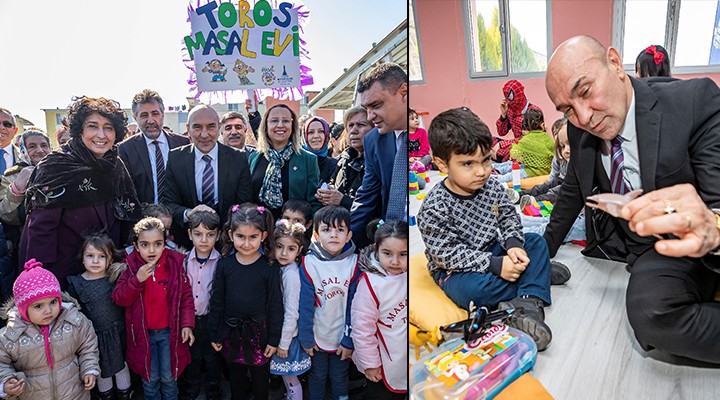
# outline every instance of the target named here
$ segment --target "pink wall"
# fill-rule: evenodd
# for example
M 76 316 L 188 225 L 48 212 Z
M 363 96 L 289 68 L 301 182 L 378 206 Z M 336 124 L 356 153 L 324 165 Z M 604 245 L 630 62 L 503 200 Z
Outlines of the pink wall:
M 424 65 L 425 83 L 410 86 L 410 108 L 430 113 L 422 119 L 426 128 L 434 116 L 443 111 L 454 107 L 465 106 L 471 109 L 490 126 L 491 131 L 495 134 L 495 122 L 500 115 L 499 104 L 502 99 L 502 87 L 510 77 L 490 78 L 470 80 L 467 69 L 463 15 L 460 1 L 418 0 L 415 4 L 417 23 Z M 612 45 L 613 0 L 552 0 L 552 27 L 553 49 L 568 38 L 582 34 L 593 36 L 607 46 Z M 563 115 L 556 111 L 545 90 L 544 77 L 521 79 L 528 99 L 543 110 L 547 127 Z M 720 84 L 720 74 L 705 74 L 701 75 L 675 75 L 683 79 L 706 76 Z

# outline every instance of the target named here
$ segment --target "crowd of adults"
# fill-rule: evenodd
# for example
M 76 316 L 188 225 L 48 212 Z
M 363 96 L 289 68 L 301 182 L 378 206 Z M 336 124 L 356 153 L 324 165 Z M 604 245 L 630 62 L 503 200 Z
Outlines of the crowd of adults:
M 223 220 L 234 204 L 253 202 L 265 207 L 277 218 L 285 202 L 292 199 L 307 201 L 315 212 L 323 205 L 340 205 L 351 211 L 353 236 L 358 249 L 369 243 L 364 228 L 374 218 L 389 220 L 403 218 L 407 211 L 407 156 L 400 150 L 407 147 L 407 74 L 395 63 L 383 63 L 372 70 L 358 83 L 360 104 L 345 111 L 343 123 L 331 124 L 319 117 L 300 118 L 288 105 L 277 104 L 263 114 L 231 112 L 221 116 L 208 105 L 198 105 L 189 111 L 186 136 L 164 130 L 164 101 L 156 91 L 145 89 L 133 96 L 131 110 L 138 133 L 131 134 L 128 119 L 117 101 L 104 98 L 77 97 L 69 107 L 67 121 L 55 134 L 60 147 L 51 151 L 51 139 L 39 128 L 29 128 L 18 140 L 19 146 L 12 144 L 18 129 L 12 112 L 0 107 L 0 169 L 5 171 L 0 188 L 0 216 L 5 240 L 0 240 L 0 288 L 4 297 L 10 296 L 19 265 L 32 258 L 39 260 L 58 277 L 64 289 L 67 277 L 84 271 L 77 254 L 85 235 L 98 232 L 108 234 L 120 249 L 127 244 L 131 227 L 140 217 L 143 204 L 162 203 L 170 209 L 173 219 L 171 231 L 177 244 L 189 248 L 187 217 L 198 211 L 213 211 Z M 396 165 L 403 165 L 403 170 L 392 171 Z

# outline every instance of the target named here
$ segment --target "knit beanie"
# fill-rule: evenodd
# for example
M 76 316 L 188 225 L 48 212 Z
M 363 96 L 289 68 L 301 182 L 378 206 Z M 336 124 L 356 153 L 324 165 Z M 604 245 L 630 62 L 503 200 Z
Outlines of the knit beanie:
M 24 265 L 24 271 L 20 273 L 13 286 L 13 293 L 18 310 L 21 316 L 24 320 L 29 322 L 27 311 L 29 305 L 39 300 L 50 297 L 57 297 L 61 303 L 61 290 L 59 282 L 53 273 L 43 268 L 42 263 L 30 258 Z

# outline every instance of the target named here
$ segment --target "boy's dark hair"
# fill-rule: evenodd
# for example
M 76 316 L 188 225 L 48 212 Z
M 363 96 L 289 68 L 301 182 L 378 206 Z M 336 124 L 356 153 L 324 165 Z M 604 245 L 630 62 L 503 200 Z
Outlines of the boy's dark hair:
M 394 220 L 386 223 L 380 219 L 376 219 L 367 224 L 366 233 L 369 239 L 373 241 L 376 249 L 379 247 L 384 239 L 391 237 L 408 240 L 409 234 L 409 224 L 403 220 Z
M 483 152 L 489 152 L 493 144 L 492 135 L 487 125 L 475 114 L 465 107 L 448 110 L 437 115 L 430 124 L 428 131 L 428 139 L 434 156 L 439 158 L 445 162 L 449 162 L 451 154 L 473 155 L 479 147 Z
M 544 130 L 543 123 L 544 125 L 544 117 L 542 111 L 537 109 L 531 108 L 525 112 L 522 124 L 522 130 L 531 131 Z
M 216 213 L 210 212 L 193 212 L 188 218 L 188 224 L 190 231 L 201 226 L 209 230 L 219 231 L 220 227 L 220 221 L 219 217 Z
M 299 199 L 288 199 L 284 204 L 281 211 L 281 214 L 288 210 L 295 211 L 302 213 L 306 221 L 306 223 L 312 220 L 313 216 L 313 212 L 312 207 L 309 202 Z
M 344 223 L 347 228 L 350 229 L 350 213 L 346 208 L 339 206 L 324 206 L 315 213 L 314 220 L 314 227 L 315 231 L 319 231 L 319 226 L 321 222 L 331 227 L 339 227 Z
M 142 213 L 143 217 L 154 217 L 158 218 L 163 217 L 168 217 L 172 218 L 172 214 L 169 208 L 165 205 L 161 203 L 145 203 L 142 207 Z
M 222 242 L 222 254 L 227 256 L 234 247 L 233 241 L 228 232 L 235 231 L 240 225 L 250 225 L 255 227 L 262 232 L 267 232 L 268 236 L 261 244 L 264 256 L 269 258 L 271 257 L 272 241 L 272 229 L 274 229 L 274 220 L 270 211 L 253 203 L 242 203 L 244 204 L 232 206 L 228 212 L 227 220 L 220 235 Z

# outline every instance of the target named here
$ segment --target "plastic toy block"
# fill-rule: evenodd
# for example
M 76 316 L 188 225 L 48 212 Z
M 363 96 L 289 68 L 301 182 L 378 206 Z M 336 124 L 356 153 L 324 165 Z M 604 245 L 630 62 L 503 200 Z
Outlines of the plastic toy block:
M 537 216 L 535 217 L 541 216 L 540 211 L 539 209 L 531 204 L 531 205 L 526 206 L 523 210 L 524 215 L 532 216 Z
M 417 224 L 416 221 L 416 217 L 411 215 L 410 214 L 408 222 L 409 226 L 415 226 Z
M 408 181 L 411 185 L 413 183 L 417 183 L 417 176 L 415 172 L 410 171 L 409 174 L 409 179 Z
M 416 194 L 416 199 L 421 200 L 423 200 L 426 196 L 427 194 L 426 193 Z

